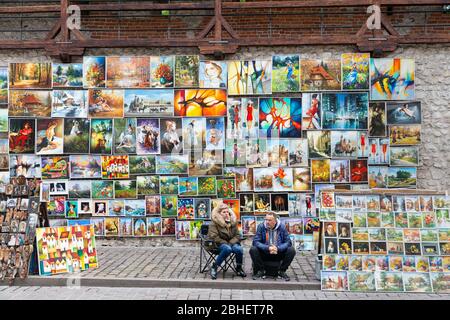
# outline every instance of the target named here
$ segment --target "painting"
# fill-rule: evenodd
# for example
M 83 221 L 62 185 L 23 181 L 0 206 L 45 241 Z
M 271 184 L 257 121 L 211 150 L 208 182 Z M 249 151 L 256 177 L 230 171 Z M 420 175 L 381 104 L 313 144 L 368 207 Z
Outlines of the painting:
M 194 210 L 194 199 L 190 198 L 178 198 L 177 207 L 177 218 L 181 220 L 189 220 L 194 219 L 195 215 Z
M 321 93 L 303 93 L 302 96 L 302 126 L 303 130 L 319 130 L 322 128 L 321 121 Z
M 166 217 L 177 216 L 177 211 L 178 197 L 176 196 L 168 196 L 162 195 L 161 198 L 161 215 L 162 217 Z
M 122 118 L 124 115 L 124 91 L 122 90 L 91 89 L 88 90 L 88 95 L 89 117 L 94 118 Z
M 311 160 L 311 178 L 313 183 L 324 182 L 330 182 L 330 161 L 329 159 L 317 160 L 319 159 L 315 159 Z
M 52 62 L 46 62 L 44 63 L 9 63 L 9 89 L 50 89 L 52 85 Z
M 206 118 L 182 118 L 182 121 L 184 150 L 196 150 L 201 151 L 205 147 L 206 123 Z
M 126 117 L 147 117 L 168 116 L 172 116 L 174 111 L 174 94 L 173 90 L 167 89 L 156 89 L 152 90 L 138 89 L 126 89 L 124 96 L 124 113 Z
M 368 169 L 367 160 L 357 159 L 359 160 L 350 160 L 350 182 L 354 183 L 367 182 L 368 180 Z
M 52 84 L 54 88 L 80 87 L 83 87 L 83 63 L 54 63 L 53 65 Z
M 384 166 L 370 166 L 369 169 L 369 187 L 372 188 L 387 188 L 388 182 L 388 167 Z
M 32 177 L 41 178 L 41 161 L 40 157 L 33 154 L 20 154 L 14 155 L 10 154 L 9 165 L 9 172 L 11 177 L 16 177 L 22 175 L 28 178 L 34 178 Z
M 136 180 L 114 180 L 114 198 L 120 198 L 124 199 L 131 198 L 137 199 L 137 184 Z
M 162 218 L 161 224 L 162 226 L 161 235 L 164 236 L 175 236 L 175 224 L 176 219 L 172 218 Z
M 53 98 L 51 116 L 54 117 L 71 118 L 69 117 L 78 118 L 87 118 L 88 112 L 87 103 L 86 98 L 85 91 L 81 90 L 53 90 Z
M 227 65 L 226 61 L 214 61 L 208 60 L 210 61 L 200 61 L 199 72 L 199 88 L 227 88 Z
M 97 154 L 111 154 L 112 150 L 113 130 L 113 119 L 91 119 L 90 144 L 90 153 Z
M 35 147 L 35 142 L 36 128 L 35 119 L 18 119 L 11 118 L 9 121 L 9 153 L 14 154 L 29 154 L 34 153 Z
M 160 182 L 157 176 L 138 176 L 136 182 L 137 180 L 137 189 L 138 195 L 152 195 L 160 193 Z
M 101 157 L 94 155 L 72 155 L 69 157 L 70 165 L 70 179 L 92 179 L 101 178 Z
M 8 107 L 9 113 L 8 112 L 9 117 L 40 117 L 45 118 L 51 116 L 52 100 L 51 91 L 39 90 L 10 90 L 9 103 Z
M 102 179 L 120 179 L 129 178 L 129 155 L 114 155 L 112 156 L 101 156 L 102 166 Z
M 387 138 L 382 139 L 380 138 L 370 138 L 369 141 L 369 146 L 370 150 L 368 160 L 370 165 L 375 164 L 379 164 L 383 165 L 389 164 L 390 159 L 389 158 L 390 154 L 389 139 Z
M 188 160 L 189 156 L 186 154 L 184 155 L 161 155 L 156 158 L 156 174 L 188 174 Z
M 37 228 L 36 230 L 38 263 L 40 276 L 65 273 L 76 273 L 85 270 L 97 267 L 97 254 L 95 246 L 95 238 L 94 227 L 91 225 L 79 226 L 81 225 L 73 226 L 49 228 Z
M 104 88 L 106 84 L 106 61 L 105 57 L 101 56 L 96 57 L 92 56 L 83 56 L 83 88 Z
M 225 149 L 225 127 L 224 118 L 220 117 L 220 118 L 217 117 L 213 118 L 207 118 L 206 121 L 206 150 L 221 150 Z
M 388 188 L 415 188 L 417 181 L 417 168 L 413 167 L 389 167 L 388 176 Z
M 109 88 L 148 88 L 150 84 L 150 61 L 149 57 L 145 57 L 115 56 L 107 56 L 106 61 L 107 78 L 106 85 Z
M 137 219 L 133 219 L 133 235 L 136 237 L 140 237 L 147 236 L 147 222 L 145 218 L 135 218 Z
M 387 125 L 404 125 L 421 124 L 422 119 L 421 106 L 421 102 L 417 101 L 415 102 L 405 102 L 399 103 L 389 102 L 386 104 L 387 110 Z
M 338 160 L 332 159 L 330 162 L 330 182 L 335 183 L 349 183 L 350 179 L 349 172 L 350 174 L 349 165 L 349 161 L 347 160 Z
M 358 148 L 358 131 L 331 131 L 331 156 L 334 158 L 355 158 L 359 155 L 357 154 Z
M 85 154 L 89 153 L 90 127 L 91 122 L 87 119 L 79 118 L 64 118 L 64 134 L 63 149 L 64 153 L 69 154 Z
M 389 132 L 390 144 L 395 146 L 410 145 L 419 145 L 421 142 L 421 125 L 396 125 L 394 126 L 389 126 Z
M 7 104 L 8 102 L 8 68 L 6 67 L 0 67 L 0 104 Z
M 331 131 L 327 130 L 321 131 L 307 131 L 308 149 L 309 157 L 310 159 L 319 158 L 324 158 L 331 157 Z
M 389 154 L 390 166 L 419 166 L 419 152 L 418 147 L 412 146 L 402 146 L 400 147 L 390 147 Z
M 302 59 L 300 68 L 301 72 L 301 91 L 337 90 L 341 90 L 341 60 L 312 60 Z
M 184 89 L 180 90 L 175 90 L 174 97 L 174 116 L 190 117 L 213 116 L 226 116 L 227 108 L 227 91 L 222 89 Z
M 227 129 L 226 134 L 228 139 L 238 139 L 243 138 L 250 139 L 258 137 L 258 121 L 259 117 L 258 98 L 229 98 L 227 104 Z
M 188 55 L 184 56 L 175 56 L 175 87 L 180 88 L 190 88 L 199 86 L 198 79 L 199 81 L 199 56 L 195 55 Z
M 289 166 L 292 167 L 307 167 L 308 165 L 308 140 L 306 139 L 293 139 L 289 140 Z
M 413 100 L 415 97 L 415 64 L 413 59 L 387 58 L 371 58 L 370 60 L 371 100 Z
M 141 175 L 150 174 L 154 174 L 156 171 L 156 160 L 155 156 L 151 155 L 130 155 L 129 158 L 129 165 L 130 175 L 136 175 L 143 174 Z
M 369 90 L 369 67 L 370 53 L 345 53 L 341 55 L 342 71 L 342 90 Z
M 137 128 L 136 139 L 137 137 L 136 153 L 140 155 L 153 154 L 160 154 L 160 126 L 159 119 L 150 119 L 138 118 L 137 121 Z
M 301 138 L 302 122 L 302 106 L 301 99 L 297 98 L 261 98 L 259 101 L 259 138 Z
M 322 93 L 322 129 L 361 130 L 366 130 L 368 127 L 367 119 L 368 115 L 368 93 Z
M 69 179 L 69 156 L 54 156 L 52 157 L 42 157 L 41 161 L 42 179 Z
M 160 118 L 161 134 L 161 154 L 183 154 L 183 145 L 182 124 L 182 120 L 178 118 Z
M 234 60 L 228 62 L 228 95 L 235 95 L 258 94 L 271 94 L 272 66 L 272 61 L 265 60 L 251 61 L 238 61 Z
M 160 193 L 163 194 L 169 194 L 178 195 L 179 181 L 179 177 L 177 176 L 160 176 L 159 179 L 160 189 Z
M 113 150 L 115 154 L 130 154 L 136 153 L 136 132 L 137 122 L 135 118 L 122 118 L 120 119 L 114 119 L 114 126 L 113 130 L 114 134 L 114 146 Z
M 150 79 L 152 88 L 169 88 L 174 86 L 174 56 L 150 56 Z
M 210 177 L 206 176 L 207 177 L 198 177 L 198 195 L 216 195 L 217 193 L 216 179 L 215 175 Z
M 63 130 L 64 123 L 62 118 L 54 118 L 52 119 L 37 119 L 36 138 L 36 154 L 40 155 L 57 154 L 63 154 L 63 142 L 64 128 Z
M 298 92 L 300 85 L 300 61 L 298 55 L 273 55 L 272 58 L 272 92 Z
M 221 175 L 223 171 L 223 152 L 218 150 L 212 150 L 210 151 L 206 150 L 202 152 L 197 152 L 190 155 L 189 170 L 189 175 L 194 176 L 217 175 Z
M 322 271 L 321 274 L 321 290 L 328 291 L 347 291 L 348 289 L 348 284 L 347 273 L 344 271 Z
M 369 135 L 372 137 L 383 137 L 387 136 L 387 132 L 386 127 L 387 123 L 386 106 L 384 102 L 370 102 L 369 105 L 368 119 L 368 123 Z

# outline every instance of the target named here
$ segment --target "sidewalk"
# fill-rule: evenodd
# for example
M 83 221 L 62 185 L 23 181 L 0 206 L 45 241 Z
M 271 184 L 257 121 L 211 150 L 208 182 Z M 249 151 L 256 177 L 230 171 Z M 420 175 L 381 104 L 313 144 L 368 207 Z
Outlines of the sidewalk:
M 100 246 L 97 248 L 99 265 L 98 269 L 91 269 L 76 275 L 70 274 L 64 274 L 46 277 L 32 276 L 23 281 L 17 279 L 14 285 L 39 286 L 65 286 L 75 283 L 82 286 L 123 287 L 159 287 L 237 289 L 263 289 L 320 290 L 320 283 L 315 277 L 314 262 L 315 254 L 307 252 L 303 254 L 298 252 L 288 271 L 291 281 L 287 282 L 279 279 L 275 280 L 270 278 L 258 282 L 251 279 L 251 259 L 246 249 L 244 260 L 244 268 L 248 275 L 245 279 L 235 276 L 233 272 L 229 271 L 224 274 L 220 272 L 217 280 L 211 280 L 208 273 L 199 274 L 199 247 L 114 247 Z

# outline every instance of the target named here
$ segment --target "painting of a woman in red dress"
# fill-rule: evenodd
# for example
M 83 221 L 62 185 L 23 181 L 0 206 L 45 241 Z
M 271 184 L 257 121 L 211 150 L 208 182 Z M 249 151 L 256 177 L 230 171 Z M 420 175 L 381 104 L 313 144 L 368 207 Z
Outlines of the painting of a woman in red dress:
M 9 136 L 9 144 L 11 153 L 34 153 L 34 131 L 33 124 L 29 121 L 25 121 L 18 118 L 15 123 L 11 120 L 10 126 L 11 130 Z M 14 127 L 18 128 L 21 127 L 17 132 Z

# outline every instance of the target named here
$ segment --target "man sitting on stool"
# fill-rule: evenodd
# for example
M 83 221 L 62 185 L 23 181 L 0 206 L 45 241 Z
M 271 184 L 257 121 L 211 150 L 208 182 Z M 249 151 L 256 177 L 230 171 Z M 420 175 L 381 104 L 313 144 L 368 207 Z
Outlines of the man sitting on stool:
M 278 276 L 288 282 L 290 279 L 286 272 L 292 261 L 295 255 L 295 250 L 292 244 L 284 224 L 282 224 L 274 212 L 267 212 L 264 223 L 259 224 L 253 241 L 253 245 L 249 252 L 252 259 L 255 270 L 257 270 L 253 277 L 254 280 L 265 278 L 265 268 L 264 261 L 280 261 L 280 266 L 278 272 Z

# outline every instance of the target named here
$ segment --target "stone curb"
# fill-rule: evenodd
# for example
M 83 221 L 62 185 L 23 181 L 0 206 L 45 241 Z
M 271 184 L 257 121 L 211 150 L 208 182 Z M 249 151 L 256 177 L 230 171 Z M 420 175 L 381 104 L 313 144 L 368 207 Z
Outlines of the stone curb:
M 30 276 L 25 280 L 15 279 L 13 286 L 20 286 L 64 287 L 68 286 L 75 287 L 78 285 L 84 287 L 128 287 L 151 288 L 189 288 L 214 289 L 269 290 L 320 290 L 320 282 L 287 282 L 280 280 L 247 281 L 233 280 L 183 280 L 161 279 L 143 279 L 121 278 L 102 278 L 84 277 L 80 278 L 64 277 L 48 277 Z

